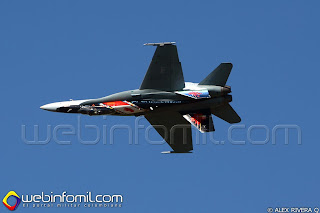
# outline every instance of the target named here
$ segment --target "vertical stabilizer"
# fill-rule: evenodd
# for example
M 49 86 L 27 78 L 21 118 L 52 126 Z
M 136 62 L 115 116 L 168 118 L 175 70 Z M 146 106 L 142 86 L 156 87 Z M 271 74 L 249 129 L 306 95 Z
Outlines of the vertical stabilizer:
M 230 74 L 231 70 L 233 66 L 231 63 L 221 63 L 218 67 L 211 72 L 206 78 L 199 83 L 199 85 L 212 85 L 221 86 L 225 86 L 225 85 Z

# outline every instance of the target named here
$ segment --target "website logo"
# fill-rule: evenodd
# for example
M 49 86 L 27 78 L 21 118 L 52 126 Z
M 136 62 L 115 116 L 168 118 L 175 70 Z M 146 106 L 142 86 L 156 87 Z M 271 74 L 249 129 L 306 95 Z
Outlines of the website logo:
M 5 196 L 3 200 L 3 204 L 10 210 L 12 211 L 16 209 L 19 205 L 21 201 L 20 197 L 18 196 L 16 192 L 12 191 L 11 191 L 9 192 L 8 192 L 6 196 Z M 14 196 L 12 197 L 16 198 L 16 202 L 15 205 L 12 206 L 7 203 L 7 201 L 10 196 Z
M 16 209 L 19 205 L 23 206 L 19 208 L 45 208 L 49 207 L 64 208 L 85 207 L 83 208 L 121 208 L 123 203 L 123 196 L 120 194 L 97 194 L 90 191 L 83 193 L 78 194 L 68 193 L 64 191 L 58 194 L 53 192 L 47 193 L 43 192 L 36 194 L 20 194 L 20 196 L 14 191 L 9 191 L 3 199 L 3 203 L 8 209 L 12 211 Z M 16 200 L 15 205 L 9 205 L 8 200 L 12 195 Z

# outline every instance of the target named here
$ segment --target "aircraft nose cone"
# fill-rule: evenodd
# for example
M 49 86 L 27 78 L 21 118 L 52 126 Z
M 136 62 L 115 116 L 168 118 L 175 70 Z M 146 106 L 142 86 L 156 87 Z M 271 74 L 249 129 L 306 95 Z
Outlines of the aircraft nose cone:
M 49 103 L 51 104 L 47 104 L 40 107 L 40 109 L 46 110 L 49 111 L 56 111 L 56 110 L 58 107 L 59 106 L 55 103 Z

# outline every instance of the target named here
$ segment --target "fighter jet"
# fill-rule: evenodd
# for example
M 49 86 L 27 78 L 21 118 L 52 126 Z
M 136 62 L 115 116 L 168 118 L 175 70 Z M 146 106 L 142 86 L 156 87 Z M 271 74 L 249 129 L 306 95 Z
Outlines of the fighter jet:
M 164 140 L 168 143 L 175 153 L 185 153 L 189 152 L 193 149 L 191 129 L 191 125 L 195 126 L 201 133 L 215 131 L 211 114 L 216 116 L 229 123 L 237 123 L 242 120 L 229 104 L 232 100 L 231 91 L 231 87 L 226 85 L 227 80 L 233 66 L 231 63 L 222 63 L 205 78 L 199 83 L 185 82 L 175 42 L 164 42 L 160 43 L 149 43 L 143 44 L 149 46 L 156 46 L 156 50 L 140 88 L 117 93 L 104 97 L 96 99 L 76 100 L 57 102 L 44 105 L 39 108 L 53 112 L 74 113 L 78 113 L 92 115 L 144 116 L 156 130 Z

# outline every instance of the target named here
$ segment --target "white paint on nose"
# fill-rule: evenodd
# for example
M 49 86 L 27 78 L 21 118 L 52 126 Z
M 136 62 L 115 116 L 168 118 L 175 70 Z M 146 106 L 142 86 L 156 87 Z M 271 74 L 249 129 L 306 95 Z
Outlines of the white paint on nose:
M 56 108 L 65 107 L 69 107 L 71 105 L 78 105 L 84 102 L 90 100 L 88 99 L 84 100 L 74 100 L 70 101 L 56 102 L 47 104 L 40 107 L 40 109 L 51 111 L 55 111 L 58 109 Z
M 44 110 L 52 111 L 56 111 L 56 109 L 62 106 L 61 103 L 62 102 L 55 102 L 57 103 L 52 103 L 41 106 L 40 108 Z

